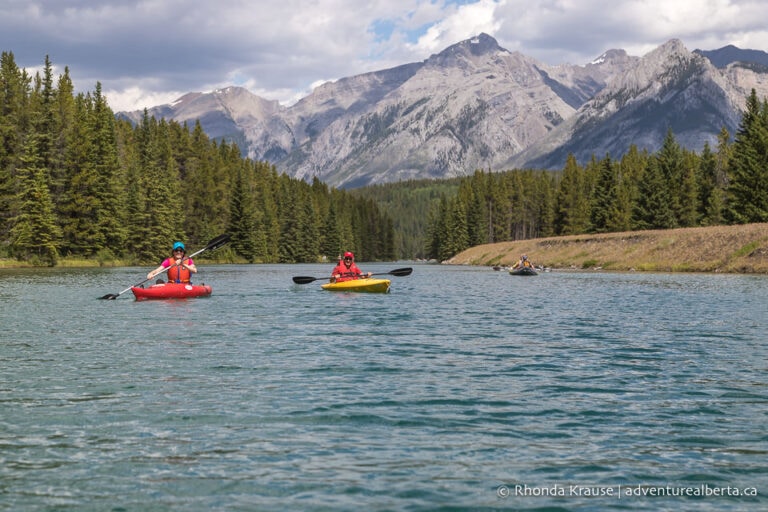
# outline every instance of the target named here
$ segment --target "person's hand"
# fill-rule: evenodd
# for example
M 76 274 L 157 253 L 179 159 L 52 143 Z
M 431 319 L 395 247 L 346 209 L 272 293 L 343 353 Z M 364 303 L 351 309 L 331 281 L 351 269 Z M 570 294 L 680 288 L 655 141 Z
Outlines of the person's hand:
M 372 275 L 372 272 L 369 271 L 369 273 L 368 271 L 366 275 L 369 279 Z

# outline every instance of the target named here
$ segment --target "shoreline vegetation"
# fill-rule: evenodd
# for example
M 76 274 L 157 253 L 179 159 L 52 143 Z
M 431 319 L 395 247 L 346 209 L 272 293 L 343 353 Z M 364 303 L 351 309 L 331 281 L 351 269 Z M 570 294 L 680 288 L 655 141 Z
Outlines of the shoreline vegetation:
M 97 258 L 89 259 L 81 257 L 60 257 L 55 266 L 42 265 L 10 258 L 0 258 L 0 269 L 44 268 L 107 268 L 130 267 L 145 267 L 150 268 L 157 265 L 152 263 L 141 263 L 134 261 L 123 259 L 99 259 Z M 195 258 L 195 262 L 202 261 L 205 265 L 218 264 L 238 263 L 245 264 L 250 263 L 242 258 L 234 258 L 233 257 L 215 257 Z
M 527 254 L 535 265 L 558 270 L 585 270 L 679 272 L 745 273 L 768 274 L 768 223 L 753 224 L 589 234 L 521 240 L 474 246 L 441 263 L 456 265 L 491 266 L 512 266 L 522 254 Z M 57 264 L 57 268 L 83 268 L 141 266 L 137 263 L 124 260 L 106 260 L 61 257 Z M 0 257 L 0 269 L 37 267 L 32 263 Z M 249 263 L 242 259 L 223 256 L 205 259 L 205 264 Z
M 751 224 L 702 227 L 576 235 L 512 241 L 476 246 L 463 251 L 447 260 L 443 264 L 484 266 L 512 266 L 522 254 L 527 254 L 536 266 L 564 270 L 587 270 L 677 272 L 748 273 L 768 274 L 768 222 Z

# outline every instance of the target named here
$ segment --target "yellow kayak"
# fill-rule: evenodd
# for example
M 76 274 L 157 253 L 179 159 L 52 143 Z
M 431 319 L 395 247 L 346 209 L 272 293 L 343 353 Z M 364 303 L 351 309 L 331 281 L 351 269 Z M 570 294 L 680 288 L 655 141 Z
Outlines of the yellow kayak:
M 386 279 L 366 278 L 356 279 L 341 282 L 322 284 L 322 289 L 332 291 L 361 292 L 376 293 L 388 293 L 390 285 L 390 280 Z

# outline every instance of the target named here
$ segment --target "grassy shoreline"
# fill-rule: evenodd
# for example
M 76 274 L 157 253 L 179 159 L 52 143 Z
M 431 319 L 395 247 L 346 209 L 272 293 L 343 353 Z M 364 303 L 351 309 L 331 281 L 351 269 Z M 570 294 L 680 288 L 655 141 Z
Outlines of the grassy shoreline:
M 555 269 L 631 271 L 743 273 L 768 274 L 768 222 L 733 226 L 721 226 L 576 235 L 503 242 L 472 247 L 443 262 L 443 264 L 486 266 L 510 266 L 524 253 L 528 255 L 535 264 Z M 125 260 L 90 260 L 79 258 L 61 258 L 55 267 L 62 268 L 86 268 L 136 266 L 136 263 Z M 33 268 L 34 264 L 0 257 L 0 269 Z M 206 264 L 229 263 L 246 263 L 234 260 L 229 255 L 222 258 L 205 259 Z
M 720 226 L 577 235 L 514 241 L 482 245 L 470 248 L 447 260 L 444 264 L 488 266 L 506 266 L 514 264 L 521 254 L 527 254 L 535 264 L 556 269 L 569 269 L 631 271 L 749 273 L 768 274 L 768 222 L 734 226 Z
M 141 266 L 145 266 L 149 268 L 153 268 L 158 264 L 154 263 L 138 263 L 134 261 L 117 259 L 113 260 L 103 260 L 61 257 L 53 268 L 111 268 Z M 9 258 L 0 258 L 0 269 L 41 268 L 40 265 Z M 246 263 L 246 260 L 227 258 L 207 258 L 200 261 L 206 264 L 235 263 Z M 196 263 L 199 258 L 195 258 Z

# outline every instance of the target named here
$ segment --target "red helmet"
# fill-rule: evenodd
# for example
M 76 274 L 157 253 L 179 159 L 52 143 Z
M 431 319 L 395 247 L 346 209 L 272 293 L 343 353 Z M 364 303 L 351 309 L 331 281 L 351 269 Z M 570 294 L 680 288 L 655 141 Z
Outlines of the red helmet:
M 345 259 L 348 258 L 354 259 L 354 255 L 352 252 L 346 251 L 343 256 Z

